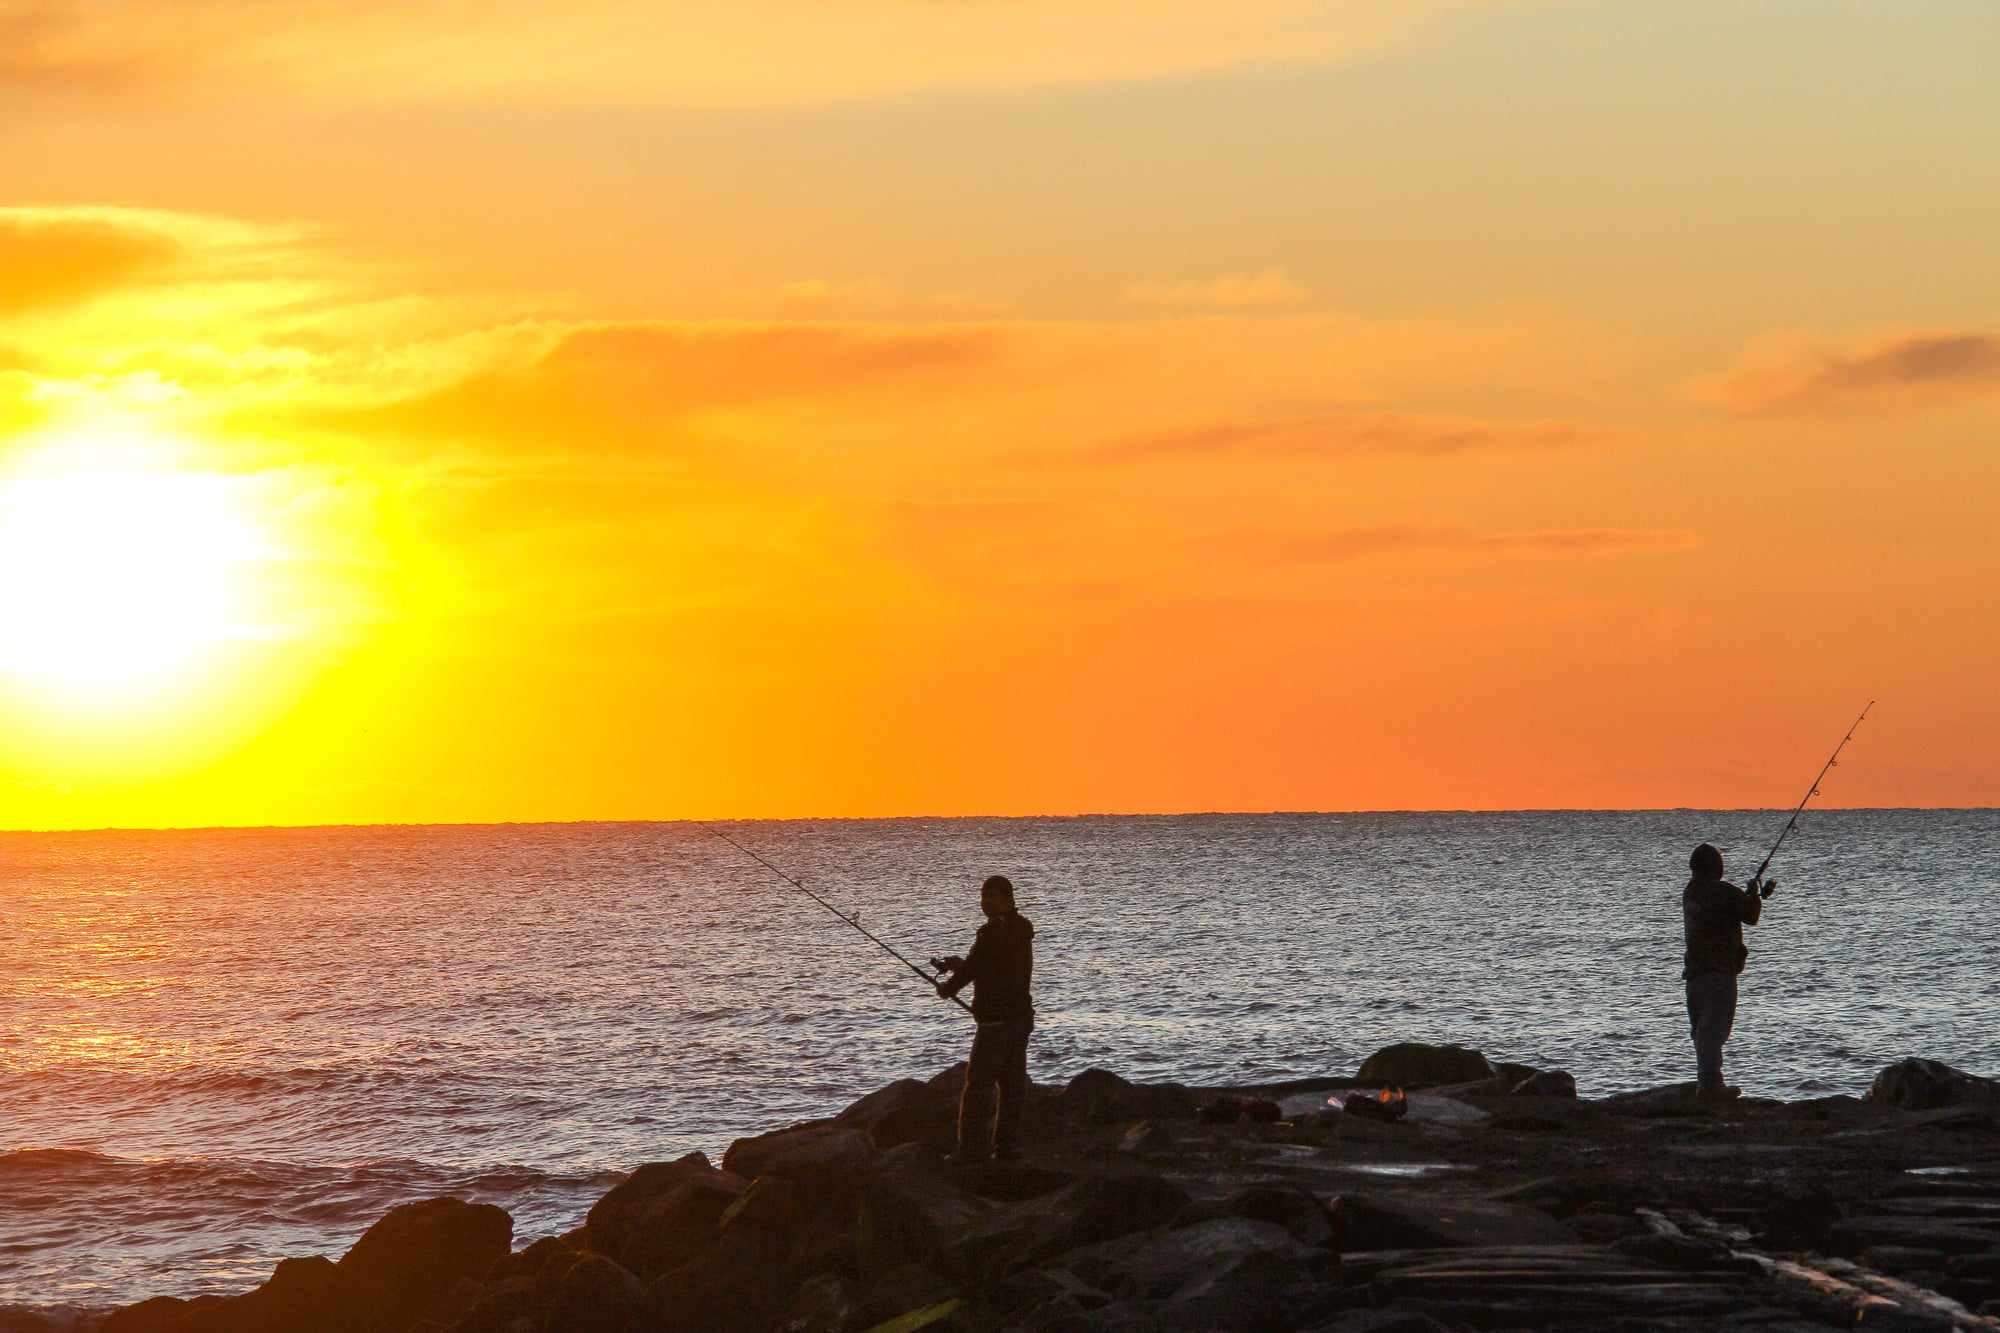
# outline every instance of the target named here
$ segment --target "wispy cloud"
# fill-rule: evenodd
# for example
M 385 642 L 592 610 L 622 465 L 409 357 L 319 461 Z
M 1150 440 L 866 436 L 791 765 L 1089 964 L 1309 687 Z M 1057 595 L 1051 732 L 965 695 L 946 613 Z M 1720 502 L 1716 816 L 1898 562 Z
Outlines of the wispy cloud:
M 676 430 L 696 415 L 767 409 L 808 402 L 898 401 L 946 390 L 993 362 L 1007 342 L 1004 331 L 983 327 L 909 328 L 852 324 L 706 323 L 585 323 L 566 328 L 524 360 L 486 367 L 458 382 L 405 400 L 343 415 L 342 424 L 416 438 L 477 441 L 539 451 L 586 451 L 608 447 L 659 448 L 678 444 Z
M 1369 455 L 1439 457 L 1470 453 L 1544 453 L 1580 447 L 1606 438 L 1602 430 L 1566 422 L 1513 422 L 1377 412 L 1347 412 L 1288 417 L 1260 417 L 1212 422 L 1183 429 L 1138 435 L 1101 446 L 1086 455 L 1092 461 L 1105 464 L 1250 455 L 1280 458 L 1331 458 Z
M 1257 273 L 1235 274 L 1207 281 L 1185 280 L 1169 283 L 1147 281 L 1135 284 L 1127 289 L 1126 298 L 1134 303 L 1177 310 L 1215 310 L 1238 311 L 1263 308 L 1288 308 L 1304 303 L 1305 291 L 1280 269 L 1267 269 Z
M 1532 556 L 1555 557 L 1687 550 L 1700 544 L 1699 536 L 1679 529 L 1570 529 L 1483 533 L 1463 528 L 1388 524 L 1304 532 L 1244 531 L 1199 539 L 1203 550 L 1273 564 L 1307 564 L 1340 562 L 1393 553 L 1430 553 L 1465 556 Z
M 169 273 L 185 250 L 179 241 L 140 217 L 121 216 L 112 210 L 0 209 L 0 311 L 15 312 L 69 304 Z
M 1696 387 L 1703 396 L 1732 411 L 1748 414 L 1805 413 L 1849 407 L 1887 407 L 1910 406 L 2000 393 L 2000 337 L 1974 329 L 1901 333 L 1834 344 L 1813 335 L 1773 334 L 1755 341 L 1723 377 Z
M 360 0 L 339 4 L 224 0 L 0 0 L 0 87 L 251 84 L 349 100 L 455 99 L 498 96 L 575 101 L 769 105 L 872 99 L 934 90 L 1016 88 L 1169 78 L 1232 68 L 1309 65 L 1346 58 L 1394 43 L 1441 11 L 1501 0 L 1108 0 L 1084 7 L 1052 0 L 975 0 L 915 5 L 898 0 L 568 0 L 487 0 L 473 24 L 457 0 Z

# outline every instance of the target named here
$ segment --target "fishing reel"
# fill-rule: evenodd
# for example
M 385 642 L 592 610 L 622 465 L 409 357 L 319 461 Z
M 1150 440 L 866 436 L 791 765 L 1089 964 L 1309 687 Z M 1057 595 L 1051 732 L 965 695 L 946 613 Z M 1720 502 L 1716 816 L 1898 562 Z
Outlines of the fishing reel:
M 1775 879 L 1762 880 L 1758 879 L 1753 879 L 1750 887 L 1760 894 L 1761 898 L 1768 901 L 1774 894 L 1779 886 Z
M 964 960 L 956 956 L 949 956 L 944 958 L 932 957 L 929 961 L 933 970 L 941 975 L 956 972 L 963 964 Z

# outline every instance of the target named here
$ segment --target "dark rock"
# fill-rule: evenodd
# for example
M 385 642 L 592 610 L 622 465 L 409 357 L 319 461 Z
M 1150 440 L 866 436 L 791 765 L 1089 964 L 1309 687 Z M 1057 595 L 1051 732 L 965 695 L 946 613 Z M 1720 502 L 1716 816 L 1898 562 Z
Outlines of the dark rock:
M 792 1293 L 780 1317 L 776 1333 L 845 1333 L 865 1326 L 866 1318 L 861 1296 L 854 1283 L 838 1275 L 822 1274 L 810 1278 Z
M 1576 1213 L 1564 1219 L 1585 1243 L 1599 1245 L 1610 1244 L 1629 1236 L 1641 1233 L 1646 1229 L 1633 1218 L 1616 1213 Z
M 913 1310 L 951 1300 L 960 1294 L 958 1288 L 941 1274 L 924 1265 L 906 1265 L 889 1271 L 871 1283 L 864 1298 L 865 1309 L 872 1321 L 886 1321 Z
M 269 1280 L 255 1290 L 191 1312 L 174 1326 L 175 1333 L 349 1333 L 368 1326 L 372 1314 L 366 1292 L 357 1291 L 353 1283 L 326 1257 L 281 1259 Z
M 556 1287 L 546 1318 L 545 1333 L 623 1333 L 649 1309 L 645 1287 L 634 1274 L 601 1255 L 587 1255 L 570 1267 Z
M 1696 1085 L 1691 1081 L 1615 1094 L 1601 1099 L 1599 1104 L 1607 1109 L 1623 1114 L 1660 1117 L 1704 1115 L 1707 1109 L 1695 1099 Z
M 859 1100 L 834 1119 L 834 1125 L 866 1131 L 880 1150 L 911 1142 L 923 1142 L 947 1152 L 956 1146 L 957 1097 L 943 1092 L 929 1083 L 916 1080 L 899 1080 Z
M 1986 1281 L 2000 1281 L 2000 1251 L 1950 1257 L 1945 1261 L 1944 1270 L 1949 1276 L 1959 1279 Z
M 703 1153 L 695 1152 L 673 1161 L 644 1164 L 602 1197 L 590 1210 L 585 1225 L 589 1248 L 608 1256 L 617 1256 L 635 1226 L 661 1204 L 680 1197 L 683 1186 L 704 1186 L 705 1204 L 686 1203 L 691 1212 L 698 1213 L 706 1206 L 718 1205 L 709 1221 L 710 1226 L 748 1182 L 716 1170 Z
M 1851 1258 L 1874 1246 L 1896 1246 L 1931 1249 L 1954 1255 L 1979 1254 L 2000 1245 L 2000 1232 L 1964 1223 L 1924 1218 L 1867 1216 L 1845 1218 L 1830 1225 L 1825 1240 L 1826 1248 L 1834 1254 Z
M 962 1061 L 949 1067 L 926 1082 L 926 1086 L 955 1104 L 960 1099 L 966 1082 L 969 1066 L 968 1062 Z
M 1134 1084 L 1109 1071 L 1093 1067 L 1072 1079 L 1054 1100 L 1054 1113 L 1066 1119 L 1092 1124 L 1117 1125 L 1145 1119 L 1185 1119 L 1196 1115 L 1195 1095 L 1177 1084 L 1148 1085 Z
M 1326 1207 L 1310 1192 L 1293 1186 L 1275 1185 L 1258 1185 L 1246 1188 L 1228 1200 L 1224 1207 L 1224 1214 L 1281 1225 L 1303 1244 L 1324 1248 L 1330 1246 L 1334 1232 Z
M 1948 1256 L 1943 1251 L 1905 1246 L 1884 1245 L 1871 1247 L 1858 1255 L 1858 1262 L 1876 1271 L 1907 1279 L 1910 1274 L 1934 1275 L 1944 1270 Z
M 1482 1053 L 1456 1044 L 1434 1045 L 1419 1043 L 1400 1043 L 1380 1049 L 1363 1062 L 1356 1079 L 1367 1084 L 1415 1089 L 1495 1079 L 1499 1073 Z
M 163 1333 L 193 1312 L 220 1303 L 223 1297 L 208 1296 L 195 1298 L 191 1300 L 173 1297 L 158 1297 L 113 1311 L 97 1329 L 97 1333 Z
M 513 1220 L 503 1208 L 446 1197 L 397 1206 L 371 1225 L 339 1261 L 338 1269 L 357 1291 L 365 1292 L 384 1330 L 404 1329 L 440 1305 L 460 1282 L 484 1277 L 499 1260 L 509 1255 Z
M 721 1219 L 749 1190 L 742 1178 L 719 1172 L 695 1172 L 677 1181 L 653 1199 L 629 1226 L 615 1247 L 598 1247 L 642 1279 L 648 1281 L 705 1253 L 715 1240 Z
M 1281 1226 L 1244 1218 L 1222 1217 L 1179 1228 L 1136 1233 L 1071 1252 L 1058 1262 L 1080 1279 L 1122 1301 L 1167 1300 L 1204 1276 L 1236 1270 L 1251 1254 L 1267 1254 L 1288 1270 L 1311 1271 L 1332 1261 L 1329 1252 L 1302 1244 Z
M 1336 1197 L 1330 1210 L 1336 1238 L 1342 1252 L 1379 1250 L 1512 1245 L 1555 1245 L 1576 1244 L 1575 1231 L 1542 1211 L 1516 1205 L 1435 1195 L 1350 1193 Z
M 488 1285 L 457 1321 L 449 1325 L 452 1333 L 506 1333 L 517 1320 L 532 1316 L 537 1306 L 531 1281 L 524 1276 Z
M 1722 1244 L 1692 1236 L 1643 1233 L 1617 1240 L 1613 1247 L 1618 1253 L 1673 1269 L 1696 1270 L 1711 1269 L 1730 1261 L 1729 1250 Z
M 1329 1323 L 1317 1325 L 1305 1333 L 1450 1333 L 1448 1327 L 1420 1311 L 1392 1309 L 1378 1310 L 1352 1310 Z
M 659 1327 L 667 1333 L 764 1333 L 784 1314 L 786 1285 L 777 1269 L 763 1265 L 755 1254 L 720 1254 L 684 1265 L 662 1276 L 649 1290 L 650 1304 Z
M 1802 1191 L 1782 1193 L 1760 1213 L 1759 1228 L 1768 1244 L 1780 1250 L 1825 1249 L 1830 1228 L 1844 1216 L 1845 1208 L 1822 1181 L 1814 1181 Z
M 1563 1178 L 1543 1178 L 1489 1194 L 1489 1198 L 1495 1202 L 1534 1208 L 1558 1218 L 1567 1218 L 1578 1209 L 1578 1190 L 1573 1181 Z
M 1041 1196 L 1074 1183 L 1080 1178 L 1078 1173 L 1016 1161 L 992 1161 L 979 1166 L 958 1171 L 953 1178 L 958 1187 L 984 1198 L 1001 1202 L 1016 1202 Z
M 1575 1099 L 1578 1095 L 1576 1081 L 1568 1071 L 1555 1070 L 1538 1072 L 1512 1087 L 1510 1095 Z
M 521 1250 L 498 1258 L 485 1276 L 488 1283 L 500 1283 L 515 1279 L 532 1279 L 548 1263 L 559 1254 L 576 1252 L 566 1241 L 555 1237 L 541 1237 Z
M 1868 1101 L 1917 1111 L 1964 1105 L 1983 1105 L 1993 1102 L 2000 1093 L 2000 1081 L 1969 1074 L 1937 1061 L 1910 1058 L 1888 1066 L 1877 1076 L 1866 1095 Z
M 735 1141 L 726 1152 L 722 1169 L 747 1180 L 766 1175 L 796 1181 L 844 1177 L 851 1179 L 861 1176 L 873 1166 L 879 1154 L 871 1136 L 863 1131 L 838 1124 L 782 1131 Z
M 1275 1333 L 1288 1313 L 1310 1295 L 1313 1284 L 1312 1270 L 1301 1260 L 1253 1247 L 1208 1264 L 1153 1311 L 1154 1325 L 1164 1333 Z
M 1005 1317 L 1006 1326 L 1040 1327 L 1060 1318 L 1072 1317 L 1101 1309 L 1113 1303 L 1111 1296 L 1063 1268 L 1029 1268 L 984 1289 L 981 1301 L 992 1314 Z
M 976 1282 L 990 1281 L 1058 1254 L 1143 1230 L 1169 1225 L 1187 1209 L 1191 1201 L 1184 1189 L 1161 1176 L 1132 1171 L 1092 1175 L 1048 1195 L 1003 1206 L 963 1232 L 951 1245 L 949 1270 Z
M 863 1282 L 872 1281 L 906 1264 L 922 1264 L 956 1275 L 944 1258 L 949 1248 L 977 1222 L 991 1214 L 997 1205 L 959 1188 L 936 1151 L 911 1143 L 883 1153 L 878 1170 L 869 1176 L 860 1191 L 855 1229 L 855 1264 Z

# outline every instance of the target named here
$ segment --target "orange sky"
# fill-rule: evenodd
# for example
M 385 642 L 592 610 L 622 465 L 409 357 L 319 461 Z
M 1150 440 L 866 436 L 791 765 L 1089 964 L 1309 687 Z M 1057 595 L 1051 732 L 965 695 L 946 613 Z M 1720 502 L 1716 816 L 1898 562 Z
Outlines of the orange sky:
M 1303 809 L 1789 804 L 1863 702 L 1881 701 L 1826 793 L 1830 804 L 2000 804 L 2000 87 L 2000 11 L 1985 3 L 1270 0 L 613 2 L 0 0 L 0 826 Z

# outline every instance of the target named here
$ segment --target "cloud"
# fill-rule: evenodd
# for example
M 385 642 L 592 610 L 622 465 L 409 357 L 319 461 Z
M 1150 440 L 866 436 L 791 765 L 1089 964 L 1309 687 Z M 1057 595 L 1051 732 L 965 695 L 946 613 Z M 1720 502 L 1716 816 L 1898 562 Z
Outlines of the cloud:
M 707 105 L 813 104 L 958 89 L 1005 89 L 1170 78 L 1236 68 L 1307 66 L 1344 59 L 1394 43 L 1440 12 L 1504 0 L 1111 0 L 1080 6 L 1055 0 L 956 0 L 948 4 L 877 0 L 486 0 L 472 24 L 461 0 L 349 0 L 337 4 L 266 0 L 0 0 L 0 86 L 257 86 L 349 100 L 448 100 L 499 96 L 601 103 L 639 101 Z
M 1271 564 L 1303 564 L 1344 562 L 1382 554 L 1404 552 L 1472 556 L 1537 556 L 1554 557 L 1687 550 L 1701 544 L 1696 534 L 1679 530 L 1619 529 L 1583 529 L 1480 533 L 1468 529 L 1392 524 L 1298 533 L 1244 531 L 1200 539 L 1198 544 L 1210 552 L 1229 554 Z
M 1375 413 L 1336 413 L 1289 417 L 1263 417 L 1214 422 L 1186 429 L 1138 435 L 1100 447 L 1087 455 L 1094 462 L 1113 464 L 1182 458 L 1193 459 L 1244 456 L 1283 458 L 1331 458 L 1375 455 L 1417 457 L 1442 457 L 1468 453 L 1545 453 L 1578 447 L 1604 439 L 1603 431 L 1566 422 L 1509 422 L 1379 412 Z
M 1696 388 L 1699 395 L 1729 410 L 1746 414 L 1808 413 L 1845 407 L 1907 407 L 2000 393 L 2000 337 L 1979 331 L 1934 331 L 1890 335 L 1836 346 L 1809 335 L 1770 334 L 1752 343 L 1728 373 Z
M 490 367 L 441 390 L 380 407 L 341 415 L 342 423 L 430 439 L 485 440 L 560 452 L 609 444 L 632 448 L 659 447 L 693 417 L 816 402 L 897 400 L 940 392 L 995 361 L 1006 341 L 1004 331 L 980 327 L 896 327 L 844 324 L 751 324 L 602 323 L 570 326 L 527 363 Z
M 69 304 L 165 275 L 184 252 L 180 242 L 148 226 L 120 217 L 113 211 L 0 209 L 0 311 L 15 312 Z
M 1277 269 L 1267 269 L 1254 274 L 1233 274 L 1207 282 L 1183 281 L 1175 283 L 1142 282 L 1127 288 L 1126 298 L 1135 303 L 1182 310 L 1195 309 L 1239 310 L 1296 306 L 1306 300 L 1306 294 L 1287 274 Z

